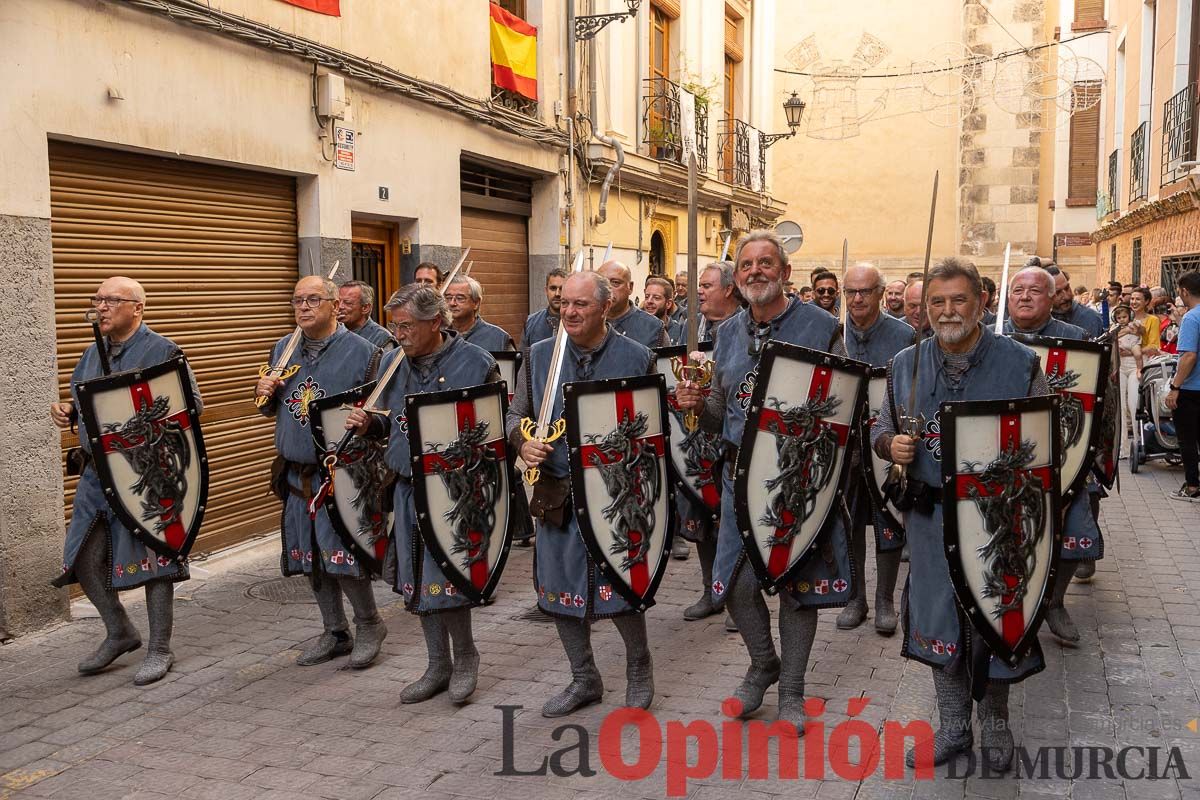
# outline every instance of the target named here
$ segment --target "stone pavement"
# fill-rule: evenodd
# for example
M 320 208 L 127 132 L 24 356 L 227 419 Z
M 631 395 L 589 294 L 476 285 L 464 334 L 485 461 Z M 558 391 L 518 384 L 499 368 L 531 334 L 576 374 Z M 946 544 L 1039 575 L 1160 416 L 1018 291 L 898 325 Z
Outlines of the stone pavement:
M 398 690 L 423 671 L 425 659 L 419 625 L 382 586 L 378 591 L 390 631 L 385 658 L 364 672 L 344 670 L 345 659 L 308 669 L 292 665 L 298 647 L 321 629 L 302 580 L 278 581 L 276 545 L 267 544 L 206 566 L 212 575 L 179 586 L 175 646 L 178 662 L 164 682 L 140 689 L 130 683 L 143 651 L 125 656 L 104 675 L 79 677 L 74 666 L 103 636 L 98 619 L 84 618 L 0 647 L 0 797 L 109 798 L 434 798 L 521 798 L 525 800 L 666 796 L 666 756 L 644 780 L 620 781 L 603 769 L 597 751 L 601 721 L 624 698 L 623 649 L 613 626 L 600 622 L 594 632 L 596 654 L 608 689 L 605 702 L 564 720 L 542 720 L 540 704 L 568 680 L 568 666 L 551 624 L 531 618 L 531 551 L 514 549 L 499 601 L 475 615 L 483 671 L 474 702 L 457 708 L 443 696 L 415 707 L 398 704 Z M 1092 584 L 1074 585 L 1067 600 L 1084 638 L 1077 648 L 1065 649 L 1044 632 L 1047 669 L 1011 692 L 1016 741 L 1030 750 L 1039 746 L 1177 747 L 1190 776 L 1200 773 L 1200 735 L 1185 728 L 1200 712 L 1200 616 L 1193 587 L 1200 583 L 1200 563 L 1194 538 L 1200 527 L 1200 506 L 1164 499 L 1180 483 L 1179 471 L 1156 463 L 1135 477 L 1122 473 L 1123 493 L 1103 504 L 1108 551 Z M 745 670 L 746 658 L 738 635 L 724 633 L 720 617 L 687 624 L 680 613 L 696 596 L 698 565 L 694 558 L 671 564 L 650 619 L 658 694 L 653 710 L 664 727 L 668 720 L 724 722 L 719 706 Z M 1196 780 L 967 779 L 839 780 L 827 766 L 825 781 L 713 776 L 686 784 L 694 800 L 780 796 L 837 800 L 856 798 L 1060 797 L 1145 800 L 1200 796 Z M 859 717 L 877 728 L 886 720 L 928 719 L 933 705 L 929 669 L 898 657 L 899 638 L 880 638 L 868 624 L 850 634 L 834 630 L 835 611 L 823 612 L 808 679 L 809 697 L 825 699 L 826 740 L 855 697 L 871 698 Z M 499 776 L 504 758 L 500 704 L 524 706 L 514 717 L 513 767 L 529 772 L 554 751 L 578 743 L 579 729 L 553 732 L 566 723 L 586 730 L 592 776 Z M 758 718 L 774 719 L 774 690 Z M 570 769 L 579 761 L 577 749 L 560 760 Z M 1149 756 L 1135 755 L 1129 769 L 1143 768 Z M 144 626 L 140 602 L 132 615 Z

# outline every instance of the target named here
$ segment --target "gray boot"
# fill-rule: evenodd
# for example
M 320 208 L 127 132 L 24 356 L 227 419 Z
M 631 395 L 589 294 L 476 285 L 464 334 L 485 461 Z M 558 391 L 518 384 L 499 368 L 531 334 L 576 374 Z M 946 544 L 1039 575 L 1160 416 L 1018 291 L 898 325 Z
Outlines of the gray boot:
M 836 618 L 836 627 L 841 630 L 853 630 L 865 621 L 868 611 L 868 606 L 865 598 L 866 550 L 866 542 L 865 531 L 867 518 L 862 505 L 866 502 L 865 489 L 860 488 L 856 500 L 851 504 L 854 514 L 852 519 L 849 540 L 850 557 L 852 561 L 854 575 L 851 581 L 852 591 L 849 601 Z
M 681 536 L 676 535 L 672 543 L 672 557 L 677 560 L 687 560 L 690 553 L 689 542 Z
M 106 628 L 106 637 L 95 652 L 78 663 L 77 670 L 83 674 L 94 674 L 104 669 L 120 656 L 141 647 L 140 636 L 121 603 L 116 591 L 106 586 L 108 563 L 108 529 L 104 523 L 97 523 L 78 553 L 74 567 L 76 575 L 84 592 L 99 614 Z
M 456 703 L 463 703 L 473 694 L 477 685 L 479 658 L 479 653 L 473 640 L 471 608 L 465 607 L 443 613 L 444 622 L 449 633 L 452 646 L 452 672 L 449 684 L 449 698 Z
M 805 715 L 804 707 L 805 675 L 811 650 L 817 630 L 818 616 L 817 610 L 812 608 L 793 608 L 791 598 L 780 598 L 778 625 L 782 663 L 779 680 L 779 697 L 778 720 L 790 723 L 796 728 L 798 736 L 803 736 Z
M 402 689 L 400 697 L 402 703 L 409 704 L 425 701 L 448 689 L 452 672 L 448 631 L 443 613 L 427 614 L 419 616 L 427 648 L 428 666 L 422 677 Z
M 1053 634 L 1065 643 L 1073 644 L 1079 641 L 1080 637 L 1078 630 L 1065 607 L 1065 595 L 1070 584 L 1077 561 L 1062 561 L 1055 578 L 1052 594 L 1045 616 L 1045 621 Z
M 603 686 L 601 676 L 595 664 L 590 638 L 590 622 L 585 619 L 555 617 L 556 628 L 572 668 L 572 681 L 566 688 L 547 701 L 542 708 L 542 716 L 549 718 L 565 716 L 580 708 L 601 701 L 603 694 Z
M 156 682 L 165 676 L 174 660 L 170 647 L 173 624 L 173 583 L 167 580 L 161 580 L 147 584 L 145 588 L 150 635 L 148 650 L 143 662 L 134 677 L 134 684 L 140 686 Z
M 654 685 L 652 660 L 648 645 L 645 616 L 639 613 L 614 617 L 613 621 L 624 641 L 626 652 L 626 671 L 627 675 L 626 706 L 635 708 L 648 709 L 653 701 L 655 689 Z
M 894 634 L 897 628 L 898 618 L 893 601 L 900 564 L 900 551 L 889 551 L 876 553 L 877 573 L 874 624 L 877 632 L 884 635 Z
M 747 717 L 760 708 L 766 689 L 779 680 L 781 667 L 772 639 L 770 613 L 759 589 L 751 566 L 745 563 L 738 572 L 728 593 L 726 604 L 749 653 L 751 662 L 743 681 L 731 695 L 742 704 L 741 718 Z
M 693 621 L 705 618 L 719 612 L 720 608 L 713 600 L 712 593 L 712 569 L 715 558 L 716 542 L 706 539 L 696 543 L 697 552 L 701 567 L 704 588 L 702 596 L 699 601 L 684 610 L 683 615 L 685 620 Z
M 1009 684 L 992 681 L 988 684 L 984 697 L 978 704 L 978 708 L 981 738 L 981 754 L 988 767 L 994 772 L 1003 772 L 1008 770 L 1012 762 L 1014 751 L 1014 741 L 1009 720 L 1008 708 Z
M 355 640 L 349 661 L 349 667 L 360 670 L 370 665 L 378 656 L 388 632 L 386 625 L 378 613 L 370 579 L 341 576 L 337 580 L 341 590 L 350 601 L 354 614 L 355 630 Z
M 335 657 L 350 653 L 353 645 L 349 632 L 337 580 L 327 575 L 322 578 L 318 588 L 314 587 L 313 591 L 322 619 L 324 631 L 315 641 L 298 656 L 295 662 L 298 666 L 311 666 L 326 662 Z
M 1074 579 L 1078 582 L 1084 583 L 1089 582 L 1093 579 L 1096 570 L 1095 565 L 1095 560 L 1088 560 L 1078 561 L 1074 575 Z
M 970 679 L 965 668 L 952 673 L 940 668 L 933 668 L 933 679 L 939 716 L 939 726 L 933 738 L 933 766 L 941 765 L 959 753 L 969 750 L 974 743 L 970 725 L 971 713 Z M 906 763 L 910 768 L 915 767 L 917 750 L 913 748 L 906 756 Z

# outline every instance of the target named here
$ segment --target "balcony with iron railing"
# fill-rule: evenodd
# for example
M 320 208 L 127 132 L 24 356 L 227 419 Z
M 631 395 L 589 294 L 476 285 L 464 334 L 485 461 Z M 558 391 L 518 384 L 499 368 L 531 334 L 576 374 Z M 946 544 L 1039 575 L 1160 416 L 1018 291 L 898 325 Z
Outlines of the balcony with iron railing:
M 1181 166 L 1183 162 L 1191 160 L 1195 151 L 1197 93 L 1194 84 L 1189 84 L 1164 104 L 1160 185 L 1164 186 L 1182 178 L 1189 173 L 1189 169 Z
M 491 88 L 491 101 L 496 104 L 525 115 L 534 119 L 538 118 L 538 101 L 526 97 L 520 94 L 493 84 Z
M 642 141 L 647 147 L 650 156 L 655 159 L 683 165 L 683 134 L 681 130 L 680 86 L 674 82 L 664 78 L 653 77 L 644 80 L 646 87 L 643 98 Z M 697 166 L 701 173 L 707 169 L 708 140 L 707 125 L 708 104 L 697 102 L 695 106 L 695 129 L 693 133 L 696 142 Z
M 717 146 L 718 175 L 720 180 L 731 185 L 747 188 L 751 188 L 750 149 L 750 134 L 751 126 L 741 120 L 733 118 L 724 118 L 718 121 Z
M 1130 140 L 1129 202 L 1132 203 L 1146 198 L 1148 193 L 1148 173 L 1146 161 L 1148 122 L 1142 122 L 1133 133 Z
M 1110 212 L 1119 214 L 1120 210 L 1119 176 L 1120 170 L 1120 151 L 1118 147 L 1110 153 L 1108 159 L 1108 172 L 1107 181 L 1108 201 L 1107 205 Z

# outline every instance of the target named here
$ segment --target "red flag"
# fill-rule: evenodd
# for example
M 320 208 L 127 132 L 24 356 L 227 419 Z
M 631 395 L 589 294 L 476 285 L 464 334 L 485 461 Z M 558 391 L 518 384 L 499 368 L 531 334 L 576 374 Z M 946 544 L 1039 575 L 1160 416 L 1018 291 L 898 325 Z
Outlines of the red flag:
M 281 0 L 283 2 L 312 11 L 323 14 L 333 16 L 340 16 L 340 0 Z

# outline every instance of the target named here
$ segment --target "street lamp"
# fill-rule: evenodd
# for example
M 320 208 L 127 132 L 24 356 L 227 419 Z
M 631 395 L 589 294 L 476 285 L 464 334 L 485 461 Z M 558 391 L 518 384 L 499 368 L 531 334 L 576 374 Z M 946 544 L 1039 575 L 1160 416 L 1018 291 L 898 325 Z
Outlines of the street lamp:
M 624 0 L 629 11 L 618 13 L 574 16 L 574 36 L 577 41 L 585 41 L 593 38 L 605 27 L 611 22 L 616 21 L 624 22 L 628 18 L 632 18 L 636 16 L 641 0 Z
M 799 98 L 797 93 L 793 91 L 791 95 L 783 104 L 789 132 L 780 134 L 760 134 L 760 149 L 765 150 L 778 140 L 794 136 L 802 120 L 806 105 L 804 101 Z

